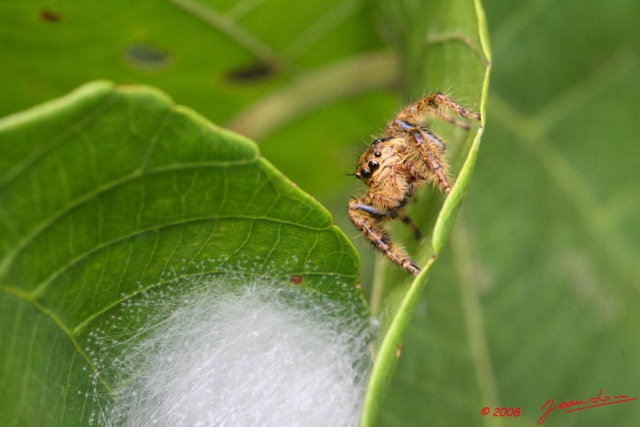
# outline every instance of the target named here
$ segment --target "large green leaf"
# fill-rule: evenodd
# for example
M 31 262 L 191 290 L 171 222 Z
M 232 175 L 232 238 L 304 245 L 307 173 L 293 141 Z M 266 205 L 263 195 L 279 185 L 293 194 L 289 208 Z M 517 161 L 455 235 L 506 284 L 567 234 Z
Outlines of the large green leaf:
M 142 87 L 116 87 L 108 83 L 92 83 L 66 97 L 0 121 L 0 371 L 0 425 L 87 425 L 97 411 L 92 381 L 101 371 L 95 364 L 95 331 L 124 328 L 130 320 L 116 315 L 121 307 L 149 290 L 167 288 L 180 281 L 178 292 L 189 292 L 187 278 L 228 273 L 250 277 L 266 275 L 290 287 L 302 281 L 300 292 L 313 291 L 366 318 L 368 312 L 357 281 L 358 257 L 350 242 L 332 223 L 330 214 L 260 157 L 254 144 L 242 137 L 212 125 L 191 110 L 175 106 L 170 99 L 158 91 Z M 108 393 L 112 385 L 109 378 L 99 376 L 98 393 Z
M 417 307 L 416 316 L 409 330 L 397 372 L 382 410 L 381 425 L 443 425 L 532 426 L 542 414 L 541 407 L 549 398 L 559 402 L 595 398 L 602 388 L 603 396 L 626 395 L 640 399 L 640 343 L 638 331 L 640 228 L 637 213 L 640 208 L 636 161 L 640 156 L 636 125 L 640 92 L 638 51 L 640 3 L 620 0 L 605 3 L 573 1 L 554 2 L 546 1 L 510 2 L 487 0 L 485 4 L 493 42 L 494 64 L 483 148 L 465 204 L 454 230 L 450 246 L 435 265 L 430 285 Z M 560 409 L 551 413 L 543 425 L 558 426 L 636 425 L 640 415 L 638 400 L 568 413 Z M 495 407 L 522 408 L 519 417 L 492 417 Z M 491 407 L 490 416 L 481 416 L 482 407 Z

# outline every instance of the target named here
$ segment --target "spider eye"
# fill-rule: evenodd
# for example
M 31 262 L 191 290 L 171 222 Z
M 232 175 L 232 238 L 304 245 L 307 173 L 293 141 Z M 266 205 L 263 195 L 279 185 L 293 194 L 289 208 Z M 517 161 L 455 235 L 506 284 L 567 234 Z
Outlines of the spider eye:
M 359 173 L 359 178 L 364 179 L 369 179 L 374 171 L 379 168 L 379 164 L 378 162 L 374 160 L 370 160 L 367 165 L 368 165 L 368 169 L 362 168 Z
M 375 157 L 379 157 L 377 158 L 381 157 L 381 152 L 379 151 L 377 151 L 374 153 Z

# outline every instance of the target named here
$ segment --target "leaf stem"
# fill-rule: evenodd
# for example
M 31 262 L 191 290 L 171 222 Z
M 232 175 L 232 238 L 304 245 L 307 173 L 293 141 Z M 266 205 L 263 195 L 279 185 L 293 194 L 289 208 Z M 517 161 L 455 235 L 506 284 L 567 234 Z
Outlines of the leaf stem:
M 170 0 L 172 3 L 195 16 L 226 35 L 257 57 L 260 61 L 271 64 L 279 64 L 281 67 L 286 61 L 270 47 L 254 36 L 239 26 L 233 19 L 229 18 L 194 0 Z
M 294 80 L 287 86 L 262 98 L 230 120 L 226 127 L 257 141 L 294 119 L 335 101 L 369 91 L 391 87 L 395 84 L 397 76 L 397 61 L 393 54 L 385 51 L 366 54 L 330 65 L 322 69 L 304 74 Z

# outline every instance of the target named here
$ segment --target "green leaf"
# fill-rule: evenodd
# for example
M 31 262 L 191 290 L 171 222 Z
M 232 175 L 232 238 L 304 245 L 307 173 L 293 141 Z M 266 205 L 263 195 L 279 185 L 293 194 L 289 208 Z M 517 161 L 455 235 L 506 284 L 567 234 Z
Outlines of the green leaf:
M 640 3 L 621 0 L 601 4 L 570 1 L 503 2 L 485 0 L 495 61 L 487 110 L 487 126 L 474 177 L 449 243 L 434 266 L 428 288 L 416 307 L 416 315 L 409 328 L 396 374 L 381 410 L 380 426 L 435 425 L 533 426 L 542 414 L 541 407 L 549 398 L 559 402 L 595 398 L 602 388 L 603 396 L 619 394 L 639 398 L 640 343 L 636 327 L 638 323 L 640 230 L 637 213 L 640 208 L 640 193 L 637 183 L 637 160 L 640 156 L 636 122 L 640 92 L 638 51 Z M 560 409 L 553 411 L 542 426 L 566 426 L 634 425 L 640 417 L 638 400 L 567 413 Z M 521 408 L 519 417 L 492 417 L 495 407 Z M 482 407 L 491 407 L 490 416 L 481 416 Z
M 357 283 L 358 257 L 350 242 L 333 224 L 330 214 L 259 156 L 256 146 L 243 137 L 214 126 L 189 109 L 177 106 L 158 90 L 136 86 L 121 87 L 99 82 L 86 85 L 65 97 L 0 121 L 0 343 L 0 420 L 2 425 L 88 425 L 97 412 L 92 380 L 101 372 L 94 362 L 91 332 L 116 327 L 127 321 L 114 316 L 123 305 L 150 290 L 166 288 L 177 281 L 185 282 L 178 292 L 188 292 L 188 278 L 232 272 L 246 277 L 265 276 L 278 280 L 286 287 L 302 279 L 301 292 L 314 291 L 366 318 L 368 310 Z M 98 393 L 110 390 L 109 378 L 100 378 Z

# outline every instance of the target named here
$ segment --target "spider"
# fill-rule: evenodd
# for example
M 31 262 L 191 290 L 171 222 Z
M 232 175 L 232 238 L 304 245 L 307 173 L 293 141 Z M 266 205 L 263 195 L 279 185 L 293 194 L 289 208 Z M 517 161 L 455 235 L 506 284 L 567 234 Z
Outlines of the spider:
M 464 129 L 470 129 L 469 124 L 448 114 L 447 110 L 464 119 L 480 120 L 480 115 L 467 110 L 441 93 L 434 93 L 409 105 L 399 112 L 387 125 L 384 137 L 375 139 L 370 146 L 358 159 L 355 176 L 364 182 L 368 189 L 365 195 L 351 200 L 348 205 L 348 215 L 353 223 L 375 247 L 389 259 L 414 275 L 420 273 L 420 268 L 402 248 L 393 243 L 389 234 L 384 227 L 385 222 L 399 218 L 411 228 L 416 238 L 420 238 L 420 232 L 403 212 L 404 208 L 411 199 L 416 189 L 427 183 L 438 186 L 445 194 L 449 193 L 451 186 L 445 155 L 445 145 L 441 138 L 425 126 L 425 120 L 430 116 L 438 118 Z

